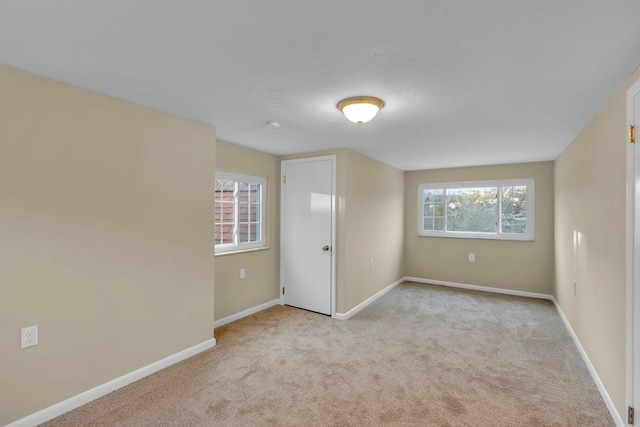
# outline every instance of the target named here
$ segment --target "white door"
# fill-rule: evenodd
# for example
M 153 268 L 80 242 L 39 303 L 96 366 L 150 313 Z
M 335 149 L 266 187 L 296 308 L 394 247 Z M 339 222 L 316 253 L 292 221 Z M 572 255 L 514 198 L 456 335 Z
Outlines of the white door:
M 332 315 L 333 266 L 334 190 L 335 157 L 326 157 L 290 160 L 283 161 L 281 167 L 282 173 L 281 196 L 281 297 L 284 304 L 328 315 Z
M 634 144 L 628 144 L 627 159 L 627 279 L 627 370 L 627 399 L 628 405 L 640 412 L 640 145 L 640 139 L 636 136 Z M 634 127 L 636 134 L 640 120 L 640 80 L 628 90 L 627 97 L 627 116 L 628 124 Z

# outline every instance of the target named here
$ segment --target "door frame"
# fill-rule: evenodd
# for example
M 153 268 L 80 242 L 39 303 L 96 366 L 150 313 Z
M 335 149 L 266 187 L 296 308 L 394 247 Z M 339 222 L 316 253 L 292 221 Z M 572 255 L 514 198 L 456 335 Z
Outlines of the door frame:
M 330 279 L 331 309 L 331 317 L 335 319 L 336 311 L 336 213 L 337 197 L 336 193 L 337 169 L 337 155 L 327 155 L 325 156 L 306 157 L 284 160 L 281 161 L 280 175 L 280 241 L 282 241 L 282 234 L 285 226 L 283 213 L 284 209 L 284 201 L 286 190 L 284 183 L 285 169 L 286 164 L 306 163 L 329 160 L 331 163 L 331 202 L 331 247 L 330 254 L 331 266 Z M 282 246 L 280 246 L 280 275 L 279 304 L 284 306 L 286 298 L 283 298 L 284 278 L 282 273 L 284 270 L 284 258 L 282 252 Z
M 640 215 L 640 165 L 636 164 L 636 146 L 640 141 L 636 138 L 635 145 L 625 140 L 626 148 L 626 401 L 628 407 L 632 407 L 640 411 L 640 367 L 634 363 L 634 355 L 640 355 L 640 328 L 636 328 L 640 320 L 640 220 L 636 222 L 636 214 Z M 633 98 L 640 92 L 640 79 L 628 89 L 626 96 L 627 125 L 635 125 L 634 118 Z M 626 426 L 628 420 L 624 419 Z M 627 418 L 625 413 L 622 418 Z

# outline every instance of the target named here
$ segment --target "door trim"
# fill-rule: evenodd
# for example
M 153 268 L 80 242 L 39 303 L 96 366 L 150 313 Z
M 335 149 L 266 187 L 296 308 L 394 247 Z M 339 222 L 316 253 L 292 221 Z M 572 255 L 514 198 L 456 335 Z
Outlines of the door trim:
M 283 181 L 285 173 L 285 165 L 289 164 L 306 163 L 331 160 L 331 190 L 332 194 L 331 213 L 331 270 L 330 274 L 331 314 L 332 319 L 336 317 L 336 207 L 338 198 L 336 194 L 337 168 L 337 155 L 328 155 L 326 156 L 306 157 L 281 161 L 280 186 L 280 234 L 282 242 L 282 233 L 284 229 L 284 222 L 282 213 L 284 209 L 284 197 L 285 189 Z M 285 304 L 285 298 L 283 298 L 284 279 L 282 273 L 284 270 L 282 251 L 282 247 L 280 247 L 280 275 L 279 302 L 280 306 Z
M 640 410 L 640 366 L 634 366 L 634 355 L 640 354 L 640 331 L 635 329 L 636 319 L 640 314 L 640 253 L 634 242 L 640 242 L 640 228 L 635 220 L 636 213 L 640 214 L 640 187 L 635 184 L 640 178 L 640 165 L 635 165 L 636 146 L 639 142 L 632 144 L 625 140 L 626 148 L 626 398 L 627 406 Z M 640 91 L 640 79 L 628 89 L 626 97 L 627 125 L 634 124 L 634 114 L 633 99 Z

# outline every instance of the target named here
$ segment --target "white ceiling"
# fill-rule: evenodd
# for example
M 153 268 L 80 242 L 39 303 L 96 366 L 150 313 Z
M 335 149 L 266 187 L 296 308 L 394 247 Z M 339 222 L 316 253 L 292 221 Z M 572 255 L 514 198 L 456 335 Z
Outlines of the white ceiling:
M 275 154 L 287 154 L 342 147 L 348 147 L 404 170 L 548 160 L 554 160 L 640 63 L 640 1 L 634 0 L 439 0 L 269 0 L 94 0 L 0 0 L 0 62 L 5 64 L 217 127 L 218 138 Z M 335 107 L 340 99 L 356 95 L 373 95 L 384 99 L 386 107 L 372 122 L 359 127 L 344 119 Z M 279 121 L 280 129 L 266 128 L 266 121 Z

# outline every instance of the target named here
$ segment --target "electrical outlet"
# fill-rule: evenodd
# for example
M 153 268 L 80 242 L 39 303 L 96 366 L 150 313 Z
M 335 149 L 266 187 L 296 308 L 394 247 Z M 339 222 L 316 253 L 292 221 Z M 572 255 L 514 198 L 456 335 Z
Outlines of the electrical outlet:
M 372 258 L 370 261 L 370 269 L 373 269 L 374 267 L 374 261 Z
M 575 296 L 577 293 L 577 282 L 574 280 L 573 282 L 574 294 Z
M 475 253 L 468 253 L 468 262 L 475 262 Z
M 25 348 L 37 345 L 38 343 L 38 326 L 37 325 L 28 327 L 21 329 L 21 348 Z
M 245 268 L 241 268 L 240 271 L 240 279 L 244 279 L 245 277 Z

